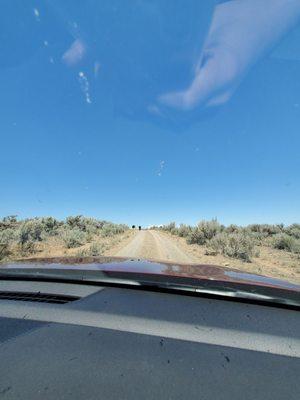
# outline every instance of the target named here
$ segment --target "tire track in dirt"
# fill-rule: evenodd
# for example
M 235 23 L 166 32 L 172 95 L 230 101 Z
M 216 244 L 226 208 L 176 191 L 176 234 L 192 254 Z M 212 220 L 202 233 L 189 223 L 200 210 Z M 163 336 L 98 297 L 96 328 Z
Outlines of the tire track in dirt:
M 125 246 L 118 251 L 115 255 L 121 257 L 129 257 L 146 259 L 168 261 L 182 263 L 193 263 L 197 261 L 191 256 L 183 252 L 171 239 L 166 237 L 157 231 L 137 231 L 132 240 Z

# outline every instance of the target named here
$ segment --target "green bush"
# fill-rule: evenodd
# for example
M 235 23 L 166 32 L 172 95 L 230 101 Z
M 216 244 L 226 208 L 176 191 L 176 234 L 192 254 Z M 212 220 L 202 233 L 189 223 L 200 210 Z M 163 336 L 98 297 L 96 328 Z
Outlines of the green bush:
M 12 215 L 11 216 L 7 216 L 0 220 L 0 230 L 5 229 L 6 229 L 10 228 L 15 229 L 18 224 L 17 217 L 18 216 Z
M 229 226 L 225 228 L 225 231 L 228 233 L 239 232 L 241 229 L 242 228 L 237 225 L 233 224 L 229 225 Z
M 46 234 L 47 235 L 53 236 L 57 234 L 58 232 L 59 227 L 62 226 L 62 223 L 56 219 L 52 217 L 44 217 L 39 219 L 40 223 L 41 222 L 43 229 L 43 230 Z
M 67 248 L 75 248 L 80 246 L 86 243 L 86 234 L 79 229 L 77 228 L 73 228 L 75 229 L 66 229 L 63 234 L 63 240 Z
M 102 255 L 104 250 L 104 246 L 102 244 L 93 242 L 95 243 L 92 243 L 89 249 L 89 254 L 92 256 L 98 256 Z
M 198 229 L 198 226 L 197 228 L 193 228 L 192 230 L 187 237 L 187 243 L 189 244 L 193 244 L 204 245 L 206 241 L 206 239 L 202 230 Z
M 297 254 L 300 254 L 300 240 L 288 235 L 289 234 L 283 233 L 274 236 L 272 244 L 275 249 L 283 250 Z
M 99 220 L 91 218 L 86 217 L 80 216 L 71 216 L 66 219 L 66 226 L 71 229 L 75 228 L 87 234 L 87 241 L 93 240 L 94 235 L 99 234 L 105 237 L 108 236 L 113 236 L 113 235 L 125 232 L 128 228 L 127 225 L 110 223 L 103 220 Z
M 36 251 L 36 242 L 31 241 L 27 241 L 27 242 L 21 244 L 20 242 L 19 245 L 19 249 L 20 253 L 22 256 L 26 256 L 32 254 L 34 254 Z
M 29 242 L 34 242 L 41 241 L 42 239 L 42 234 L 44 230 L 43 225 L 39 219 L 34 219 L 30 220 L 25 220 L 21 225 L 18 230 L 17 235 L 17 239 L 19 244 L 23 245 Z
M 285 233 L 295 238 L 296 239 L 300 239 L 300 224 L 296 224 L 296 223 L 285 228 Z
M 179 228 L 177 230 L 177 234 L 178 236 L 187 238 L 192 232 L 193 228 L 191 226 L 183 224 L 180 224 Z
M 198 223 L 197 228 L 201 231 L 202 231 L 204 236 L 206 240 L 209 240 L 213 238 L 217 233 L 221 232 L 221 226 L 219 223 L 216 219 L 214 219 L 210 221 L 202 221 Z
M 240 259 L 244 261 L 251 262 L 251 257 L 255 255 L 253 239 L 251 237 L 243 233 L 228 233 L 223 232 L 218 234 L 214 237 L 208 242 L 208 248 L 212 250 L 214 254 L 220 254 L 224 255 L 228 257 Z
M 29 219 L 18 221 L 15 216 L 8 216 L 0 220 L 0 236 L 1 254 L 6 254 L 11 248 L 11 246 L 15 244 L 14 248 L 19 250 L 21 255 L 26 255 L 35 252 L 37 248 L 36 244 L 52 236 L 57 236 L 64 242 L 67 248 L 75 248 L 87 242 L 92 242 L 96 235 L 111 236 L 124 232 L 129 228 L 125 225 L 110 223 L 105 221 L 81 216 L 72 216 L 67 218 L 65 222 L 56 219 L 52 217 L 45 217 Z M 89 251 L 91 256 L 93 254 L 97 255 L 101 253 L 101 248 L 93 243 Z M 2 255 L 1 258 L 5 257 Z
M 9 245 L 14 242 L 17 238 L 17 235 L 16 230 L 15 230 L 11 228 L 6 228 L 8 229 L 0 230 L 0 244 L 4 244 Z
M 82 216 L 80 215 L 78 216 L 70 216 L 66 218 L 66 226 L 67 224 L 70 229 L 78 228 L 82 229 L 82 223 L 81 225 Z
M 221 232 L 222 228 L 218 221 L 214 219 L 210 221 L 202 221 L 198 223 L 197 227 L 191 229 L 191 232 L 188 234 L 187 239 L 187 243 L 192 244 L 204 245 L 207 241 L 211 240 L 217 233 Z
M 85 232 L 96 233 L 103 228 L 103 227 L 107 222 L 102 220 L 98 220 L 93 218 L 86 217 L 79 215 L 77 216 L 73 216 L 67 217 L 66 222 L 66 224 L 69 228 L 74 229 L 72 228 L 77 228 Z
M 125 225 L 119 224 L 106 223 L 101 230 L 101 235 L 105 237 L 113 236 L 117 234 L 123 233 L 129 228 Z
M 163 226 L 162 229 L 162 230 L 167 231 L 172 233 L 176 231 L 176 224 L 175 222 L 171 222 L 168 224 Z
M 274 235 L 282 232 L 284 227 L 282 224 L 275 225 L 269 224 L 251 224 L 253 225 L 248 225 L 248 227 L 247 228 L 252 232 L 260 233 L 262 236 L 266 237 Z
M 0 261 L 9 256 L 10 252 L 9 249 L 9 245 L 6 243 L 1 243 L 0 241 Z

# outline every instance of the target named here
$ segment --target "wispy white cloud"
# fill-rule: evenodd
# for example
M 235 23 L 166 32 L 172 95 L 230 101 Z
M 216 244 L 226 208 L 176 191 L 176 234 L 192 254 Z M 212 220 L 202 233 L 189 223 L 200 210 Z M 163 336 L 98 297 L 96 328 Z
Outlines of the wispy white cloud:
M 82 60 L 86 53 L 86 47 L 83 41 L 79 39 L 76 39 L 69 48 L 62 56 L 62 60 L 65 64 L 69 66 L 73 66 L 77 64 Z

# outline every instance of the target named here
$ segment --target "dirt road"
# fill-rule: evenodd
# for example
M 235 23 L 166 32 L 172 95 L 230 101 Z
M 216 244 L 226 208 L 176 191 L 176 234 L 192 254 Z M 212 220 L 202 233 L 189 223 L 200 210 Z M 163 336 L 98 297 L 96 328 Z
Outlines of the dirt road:
M 194 263 L 196 260 L 192 256 L 185 253 L 171 240 L 163 234 L 156 231 L 147 230 L 143 231 L 137 231 L 130 242 L 116 253 L 116 256 L 125 257 L 129 257 L 151 259 L 157 260 L 172 261 L 180 263 Z
M 146 230 L 144 231 L 130 231 L 131 235 L 124 241 L 119 242 L 118 247 L 112 248 L 107 255 L 111 256 L 130 257 L 159 261 L 168 261 L 176 263 L 195 264 L 206 264 L 218 265 L 222 267 L 234 269 L 248 273 L 252 273 L 282 279 L 296 283 L 300 283 L 300 271 L 299 262 L 296 255 L 264 246 L 259 246 L 259 255 L 252 258 L 251 264 L 238 259 L 229 258 L 219 254 L 215 255 L 211 255 L 207 254 L 205 246 L 200 246 L 196 244 L 187 244 L 185 239 L 177 236 L 154 230 Z

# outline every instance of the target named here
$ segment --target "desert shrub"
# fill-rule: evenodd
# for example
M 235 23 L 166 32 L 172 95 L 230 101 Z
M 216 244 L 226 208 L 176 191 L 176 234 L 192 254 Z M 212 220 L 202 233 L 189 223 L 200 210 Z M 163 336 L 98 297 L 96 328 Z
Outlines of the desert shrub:
M 95 236 L 96 233 L 91 231 L 87 231 L 86 234 L 86 241 L 87 243 L 91 243 L 94 240 Z
M 247 226 L 248 230 L 252 232 L 261 232 L 261 225 L 259 224 L 251 224 Z
M 195 228 L 194 227 L 187 237 L 187 243 L 189 244 L 193 244 L 204 245 L 206 241 L 206 239 L 202 230 L 198 229 L 198 227 Z
M 91 257 L 100 256 L 102 255 L 104 250 L 104 246 L 102 244 L 98 243 L 92 243 L 90 247 L 87 249 L 82 249 L 77 252 L 76 255 L 80 257 Z
M 10 252 L 9 249 L 9 245 L 6 243 L 1 243 L 0 241 L 0 261 L 9 256 Z
M 225 228 L 225 231 L 228 233 L 239 232 L 241 228 L 242 227 L 237 226 L 239 225 L 232 224 L 230 225 L 229 226 Z
M 52 236 L 57 234 L 58 232 L 59 227 L 62 226 L 62 223 L 56 219 L 52 217 L 44 217 L 39 219 L 40 223 L 41 222 L 43 229 L 44 232 L 48 235 Z
M 113 236 L 117 234 L 124 233 L 128 228 L 127 226 L 122 224 L 118 224 L 106 223 L 101 230 L 101 235 L 105 237 Z
M 284 232 L 289 235 L 295 238 L 296 239 L 300 239 L 300 224 L 296 224 L 296 223 L 285 228 Z
M 17 235 L 16 230 L 11 228 L 7 228 L 7 229 L 0 230 L 0 244 L 4 244 L 8 245 L 12 243 L 17 239 Z
M 77 228 L 81 228 L 81 222 L 82 216 L 80 215 L 78 216 L 70 216 L 66 218 L 66 225 L 70 228 L 72 229 Z
M 19 243 L 19 245 L 18 246 L 20 255 L 25 256 L 27 256 L 35 253 L 37 249 L 36 244 L 36 242 L 34 242 L 31 240 L 28 241 L 23 243 Z
M 228 233 L 223 232 L 218 234 L 210 240 L 208 244 L 208 248 L 212 250 L 213 253 L 218 254 L 218 253 L 229 257 L 234 258 L 240 259 L 244 261 L 251 262 L 251 257 L 255 255 L 254 244 L 253 239 L 249 236 L 244 233 Z
M 115 229 L 113 225 L 111 224 L 107 224 L 105 225 L 104 225 L 101 231 L 101 235 L 104 237 L 109 237 L 114 235 L 115 233 Z
M 105 221 L 101 221 L 91 218 L 83 217 L 81 221 L 81 229 L 89 234 L 91 237 L 96 234 L 100 232 L 101 228 L 102 229 L 106 222 Z
M 282 232 L 284 227 L 282 224 L 277 225 L 267 224 L 252 224 L 247 226 L 247 228 L 252 232 L 260 233 L 262 236 L 266 237 L 274 235 Z
M 268 241 L 272 238 L 265 235 L 267 234 L 260 232 L 253 232 L 245 230 L 244 233 L 246 233 L 251 237 L 255 244 L 259 246 L 262 245 L 268 245 Z
M 17 216 L 15 215 L 10 215 L 5 217 L 1 220 L 5 223 L 9 224 L 9 225 L 13 224 L 13 225 L 17 223 Z
M 12 215 L 11 216 L 7 216 L 0 220 L 0 230 L 5 229 L 15 229 L 18 224 L 17 217 L 18 216 Z
M 275 235 L 272 242 L 273 247 L 280 250 L 283 250 L 297 254 L 300 254 L 300 240 L 288 235 L 289 234 L 283 233 L 281 234 Z
M 31 220 L 25 220 L 21 225 L 18 230 L 17 235 L 17 239 L 19 244 L 23 245 L 26 244 L 24 243 L 41 241 L 42 239 L 42 234 L 44 230 L 43 225 L 39 219 L 33 219 Z
M 279 234 L 274 237 L 272 243 L 273 247 L 280 250 L 286 250 L 290 251 L 292 245 L 293 239 L 287 234 Z
M 171 222 L 168 224 L 163 226 L 162 229 L 162 230 L 167 231 L 172 233 L 173 232 L 176 230 L 176 224 L 175 222 Z
M 189 236 L 191 233 L 193 229 L 191 226 L 183 224 L 180 224 L 179 228 L 177 230 L 177 235 L 181 237 L 185 237 L 185 238 Z
M 89 249 L 89 252 L 91 256 L 99 256 L 103 254 L 104 246 L 102 244 L 93 242 L 95 243 L 92 243 Z
M 66 229 L 63 234 L 62 237 L 66 247 L 69 248 L 73 248 L 78 247 L 86 243 L 86 234 L 79 229 L 77 228 L 73 228 L 75 229 Z
M 74 229 L 72 228 L 77 228 L 85 232 L 88 232 L 93 234 L 97 233 L 97 231 L 101 230 L 103 227 L 107 222 L 102 220 L 98 220 L 93 218 L 86 217 L 79 215 L 77 216 L 71 216 L 67 217 L 66 222 L 66 224 L 69 228 Z
M 210 221 L 200 221 L 196 227 L 192 229 L 187 238 L 187 243 L 192 244 L 196 244 L 203 245 L 208 241 L 212 239 L 216 234 L 221 232 L 222 228 L 218 221 L 214 219 Z
M 213 238 L 217 233 L 221 232 L 221 226 L 219 222 L 215 219 L 214 219 L 210 221 L 202 221 L 198 223 L 197 228 L 201 231 L 202 231 L 204 236 L 206 240 L 209 240 Z

